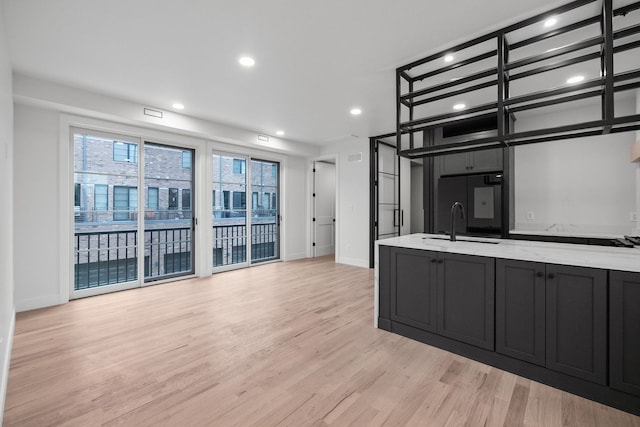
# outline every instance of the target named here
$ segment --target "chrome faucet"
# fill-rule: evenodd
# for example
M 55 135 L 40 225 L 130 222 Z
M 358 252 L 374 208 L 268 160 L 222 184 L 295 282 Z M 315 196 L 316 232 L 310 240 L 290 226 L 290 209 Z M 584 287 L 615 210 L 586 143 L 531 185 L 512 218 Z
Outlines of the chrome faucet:
M 456 240 L 456 227 L 455 214 L 456 208 L 460 208 L 461 215 L 461 219 L 465 219 L 465 215 L 464 208 L 461 202 L 455 201 L 457 202 L 454 202 L 451 208 L 451 226 L 450 241 L 455 242 Z

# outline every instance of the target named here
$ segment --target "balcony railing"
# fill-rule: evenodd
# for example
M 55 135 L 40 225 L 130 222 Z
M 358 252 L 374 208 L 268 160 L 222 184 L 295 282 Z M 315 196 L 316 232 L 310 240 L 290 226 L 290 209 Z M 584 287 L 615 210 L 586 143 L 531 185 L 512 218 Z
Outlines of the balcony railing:
M 110 230 L 101 231 L 76 231 L 75 236 L 74 265 L 74 289 L 79 290 L 138 280 L 138 265 L 137 248 L 139 243 L 137 230 L 127 229 Z M 168 227 L 148 229 L 144 233 L 144 278 L 148 281 L 183 273 L 193 272 L 192 244 L 193 240 L 191 227 L 180 226 L 187 221 L 180 221 L 175 227 Z M 246 262 L 246 246 L 247 242 L 246 225 L 213 225 L 214 244 L 213 253 L 213 266 L 220 266 Z M 278 258 L 278 226 L 275 222 L 260 224 L 252 224 L 251 251 L 251 260 L 257 262 Z

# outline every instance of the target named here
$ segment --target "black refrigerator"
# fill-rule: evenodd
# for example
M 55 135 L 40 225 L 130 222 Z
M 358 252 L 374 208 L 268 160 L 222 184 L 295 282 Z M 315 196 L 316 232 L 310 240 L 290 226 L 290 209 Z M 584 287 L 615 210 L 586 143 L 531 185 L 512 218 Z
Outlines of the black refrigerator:
M 437 232 L 449 234 L 451 230 L 451 207 L 456 202 L 462 203 L 465 213 L 465 220 L 460 219 L 460 212 L 456 210 L 456 234 L 479 235 L 501 235 L 501 223 L 502 203 L 501 199 L 502 173 L 466 175 L 440 177 L 438 181 L 438 213 Z

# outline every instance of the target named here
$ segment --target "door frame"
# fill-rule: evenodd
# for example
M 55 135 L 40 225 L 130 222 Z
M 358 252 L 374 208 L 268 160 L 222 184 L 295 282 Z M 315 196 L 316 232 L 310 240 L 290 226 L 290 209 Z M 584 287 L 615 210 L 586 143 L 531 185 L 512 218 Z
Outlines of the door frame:
M 317 173 L 316 169 L 318 163 L 323 163 L 333 165 L 333 177 L 334 181 L 333 190 L 333 244 L 334 250 L 333 254 L 335 254 L 336 242 L 336 211 L 337 213 L 336 204 L 336 166 L 335 162 L 321 161 L 315 160 L 312 165 L 312 198 L 311 196 L 312 203 L 311 207 L 312 225 L 311 229 L 312 231 L 311 245 L 312 255 L 314 258 L 318 256 L 316 253 L 317 248 L 315 244 L 317 240 L 317 234 L 318 222 L 316 213 L 317 205 L 317 195 L 316 197 L 317 189 L 316 181 Z
M 314 232 L 313 227 L 314 202 L 313 198 L 314 184 L 314 177 L 313 173 L 314 163 L 320 161 L 332 161 L 335 166 L 335 198 L 334 202 L 335 210 L 335 239 L 334 243 L 335 247 L 334 258 L 335 262 L 339 262 L 340 258 L 341 238 L 341 216 L 340 193 L 340 156 L 336 153 L 332 153 L 308 159 L 307 176 L 308 187 L 307 211 L 308 213 L 306 222 L 307 224 L 307 258 L 314 258 L 313 241 Z
M 251 202 L 250 184 L 251 176 L 251 160 L 271 162 L 278 163 L 278 194 L 277 199 L 279 216 L 283 219 L 286 204 L 285 181 L 287 158 L 267 152 L 249 149 L 240 150 L 238 146 L 215 141 L 208 141 L 206 149 L 206 154 L 203 159 L 206 165 L 205 170 L 205 195 L 201 205 L 206 205 L 208 209 L 213 203 L 212 198 L 213 182 L 212 184 L 213 164 L 211 158 L 214 153 L 229 156 L 235 156 L 246 160 L 246 179 L 247 207 Z M 278 251 L 279 257 L 275 259 L 253 263 L 251 257 L 251 217 L 247 214 L 247 256 L 245 262 L 214 268 L 211 253 L 213 238 L 213 224 L 212 211 L 208 210 L 202 218 L 202 227 L 206 227 L 206 232 L 202 234 L 201 240 L 205 240 L 209 249 L 206 254 L 206 264 L 209 274 L 214 274 L 254 266 L 277 262 L 286 261 L 284 254 L 285 238 L 285 228 L 281 219 L 278 230 L 279 247 Z M 246 208 L 248 214 L 250 209 Z
M 59 293 L 57 302 L 47 300 L 48 305 L 68 303 L 71 299 L 80 298 L 153 285 L 199 276 L 204 278 L 202 251 L 202 238 L 196 239 L 200 227 L 198 219 L 203 217 L 205 178 L 201 157 L 207 146 L 207 141 L 175 133 L 144 128 L 126 124 L 66 114 L 61 114 L 59 132 L 59 164 L 58 187 L 60 196 L 59 215 L 60 244 L 59 249 Z M 144 143 L 148 142 L 163 145 L 194 150 L 194 168 L 198 168 L 201 172 L 196 172 L 193 184 L 195 190 L 192 194 L 192 202 L 195 207 L 193 215 L 196 219 L 194 266 L 194 274 L 163 279 L 144 283 L 144 244 L 138 244 L 138 278 L 134 281 L 106 286 L 97 287 L 86 290 L 75 291 L 73 281 L 74 261 L 74 200 L 73 195 L 74 167 L 73 128 L 101 134 L 109 134 L 139 139 L 138 158 L 138 178 L 144 175 Z M 138 191 L 138 209 L 144 210 L 144 191 Z M 143 215 L 138 215 L 138 230 L 143 220 Z

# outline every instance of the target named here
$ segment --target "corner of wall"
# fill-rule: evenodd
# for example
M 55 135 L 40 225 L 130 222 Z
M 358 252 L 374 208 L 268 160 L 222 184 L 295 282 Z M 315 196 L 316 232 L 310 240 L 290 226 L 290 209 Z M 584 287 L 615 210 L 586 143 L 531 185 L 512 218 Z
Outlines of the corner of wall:
M 8 378 L 11 354 L 13 343 L 13 339 L 15 328 L 15 309 L 10 317 L 10 322 L 7 335 L 0 337 L 0 405 L 0 427 L 3 423 L 3 416 L 6 397 Z

